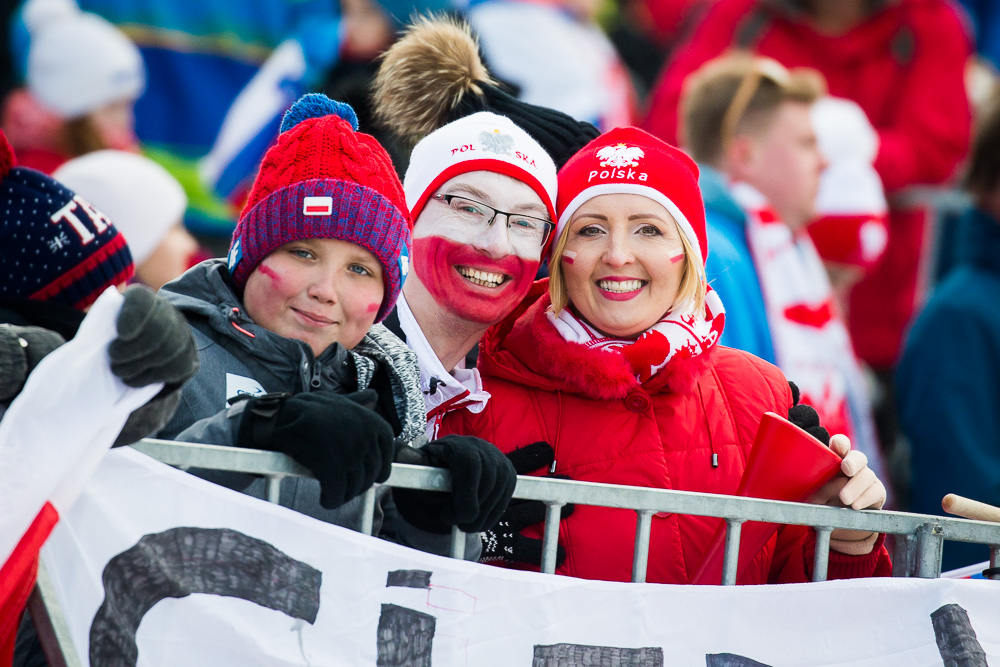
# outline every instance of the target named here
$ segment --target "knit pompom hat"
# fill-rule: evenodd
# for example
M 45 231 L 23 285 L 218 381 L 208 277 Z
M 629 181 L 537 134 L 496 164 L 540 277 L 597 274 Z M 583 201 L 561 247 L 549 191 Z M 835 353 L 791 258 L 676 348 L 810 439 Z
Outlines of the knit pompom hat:
M 357 117 L 349 105 L 334 101 L 321 94 L 308 94 L 299 99 L 285 114 L 277 142 L 266 153 L 234 233 L 228 256 L 228 267 L 235 285 L 242 291 L 249 276 L 263 259 L 278 248 L 292 241 L 311 238 L 337 239 L 357 244 L 372 253 L 382 265 L 385 290 L 377 321 L 384 319 L 394 306 L 407 272 L 412 227 L 401 184 L 387 153 L 373 137 L 357 131 Z
M 108 217 L 83 198 L 48 176 L 32 169 L 16 166 L 13 152 L 4 135 L 0 131 L 0 297 L 58 302 L 80 310 L 87 309 L 107 288 L 127 281 L 135 272 L 128 244 Z
M 607 194 L 641 194 L 662 205 L 674 218 L 696 254 L 698 263 L 704 265 L 708 250 L 704 204 L 698 183 L 698 169 L 696 163 L 684 152 L 635 127 L 614 128 L 588 144 L 567 162 L 559 172 L 557 212 L 558 220 L 554 238 L 560 237 L 574 213 L 591 198 Z
M 507 92 L 491 78 L 479 55 L 478 45 L 467 23 L 447 17 L 418 18 L 383 56 L 374 87 L 375 111 L 384 124 L 408 145 L 412 146 L 435 130 L 455 121 L 480 112 L 487 112 L 507 117 L 543 148 L 558 168 L 600 132 L 593 124 L 575 119 L 560 111 L 523 102 Z

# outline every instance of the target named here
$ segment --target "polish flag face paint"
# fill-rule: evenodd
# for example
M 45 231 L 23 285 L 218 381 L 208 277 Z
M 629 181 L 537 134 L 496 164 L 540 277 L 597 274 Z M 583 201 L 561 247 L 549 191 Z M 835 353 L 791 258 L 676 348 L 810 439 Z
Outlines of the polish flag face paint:
M 576 256 L 576 252 L 569 250 L 564 250 L 562 254 L 562 261 L 568 264 L 573 264 L 575 260 Z
M 685 255 L 685 252 L 683 248 L 679 249 L 673 254 L 668 258 L 673 265 L 683 260 Z

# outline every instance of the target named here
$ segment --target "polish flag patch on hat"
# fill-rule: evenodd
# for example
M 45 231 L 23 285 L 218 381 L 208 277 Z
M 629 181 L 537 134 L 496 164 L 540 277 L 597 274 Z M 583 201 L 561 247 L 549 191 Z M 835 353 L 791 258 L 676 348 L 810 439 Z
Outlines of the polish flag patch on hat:
M 303 202 L 303 215 L 310 216 L 330 216 L 333 212 L 333 202 L 332 197 L 313 196 L 311 197 L 304 197 Z

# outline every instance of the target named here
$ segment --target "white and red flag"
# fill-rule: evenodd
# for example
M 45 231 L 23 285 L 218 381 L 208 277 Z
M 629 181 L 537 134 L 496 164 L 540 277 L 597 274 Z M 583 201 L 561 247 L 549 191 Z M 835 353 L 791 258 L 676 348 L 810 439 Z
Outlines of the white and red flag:
M 130 413 L 150 400 L 163 388 L 161 382 L 138 389 L 128 387 L 109 370 L 108 345 L 116 337 L 116 321 L 124 297 L 111 287 L 94 304 L 74 338 L 50 354 L 33 370 L 21 394 L 11 403 L 0 422 L 0 496 L 4 505 L 0 515 L 0 667 L 10 663 L 14 636 L 27 598 L 34 584 L 39 550 L 61 515 L 72 504 L 116 438 Z

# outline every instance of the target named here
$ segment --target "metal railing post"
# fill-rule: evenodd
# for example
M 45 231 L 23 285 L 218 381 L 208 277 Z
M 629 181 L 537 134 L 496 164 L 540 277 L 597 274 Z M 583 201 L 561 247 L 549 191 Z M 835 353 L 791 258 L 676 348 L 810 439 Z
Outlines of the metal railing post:
M 922 578 L 937 578 L 941 571 L 941 561 L 944 541 L 941 535 L 942 529 L 940 525 L 935 523 L 925 523 L 917 529 L 915 570 L 914 576 Z
M 726 519 L 727 526 L 725 539 L 723 564 L 721 585 L 735 585 L 737 580 L 739 560 L 739 552 L 742 524 L 742 520 L 732 519 Z
M 369 536 L 373 534 L 374 515 L 376 502 L 376 491 L 379 485 L 374 485 L 363 493 L 363 501 L 360 531 L 364 534 Z
M 285 476 L 283 475 L 268 475 L 266 478 L 266 493 L 268 502 L 279 504 L 280 500 L 281 483 Z
M 830 543 L 831 536 L 833 529 L 829 527 L 815 527 L 815 533 L 816 539 L 815 543 L 813 573 L 813 582 L 826 581 L 828 574 Z
M 559 502 L 546 502 L 546 511 L 541 568 L 541 572 L 551 574 L 555 572 L 556 567 L 561 509 L 565 503 Z
M 636 533 L 634 545 L 632 575 L 631 582 L 645 582 L 647 570 L 650 541 L 651 519 L 655 512 L 648 510 L 638 510 Z
M 895 540 L 892 559 L 893 569 L 892 577 L 911 577 L 913 573 L 916 549 L 916 536 L 909 534 L 897 534 L 893 536 Z
M 991 552 L 990 561 L 990 569 L 997 573 L 988 576 L 989 579 L 996 580 L 1000 580 L 1000 571 L 996 571 L 1000 566 L 1000 546 L 996 545 L 991 545 L 990 552 Z
M 452 526 L 451 538 L 450 557 L 461 560 L 465 558 L 466 546 L 466 533 L 456 526 Z
M 82 667 L 82 663 L 72 638 L 69 627 L 59 604 L 49 575 L 44 563 L 39 562 L 35 587 L 28 602 L 28 609 L 38 634 L 42 649 L 47 661 L 51 667 Z

